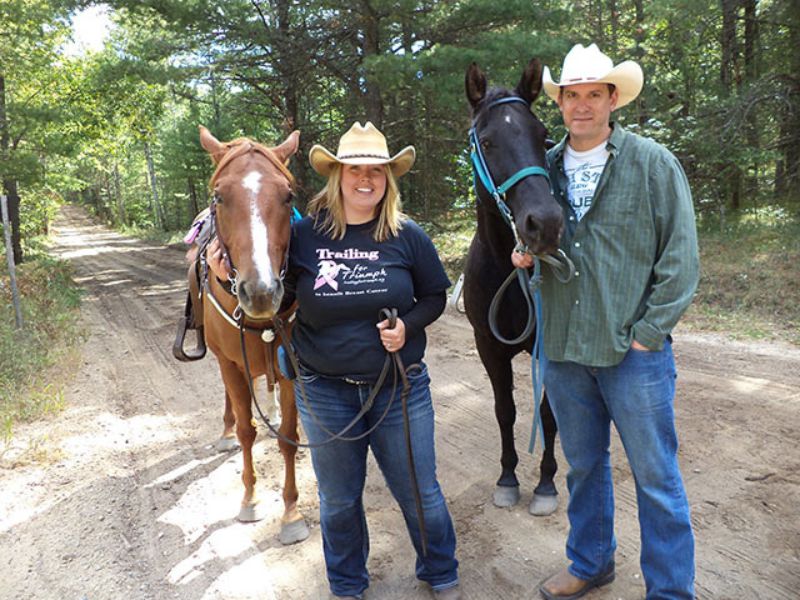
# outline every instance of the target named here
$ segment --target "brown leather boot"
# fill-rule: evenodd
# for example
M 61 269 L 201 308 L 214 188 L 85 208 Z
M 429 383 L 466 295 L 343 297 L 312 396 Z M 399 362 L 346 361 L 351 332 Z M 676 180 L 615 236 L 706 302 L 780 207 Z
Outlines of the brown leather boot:
M 603 572 L 588 580 L 583 580 L 571 574 L 566 567 L 543 582 L 540 586 L 539 591 L 546 600 L 577 600 L 593 589 L 607 584 L 613 581 L 615 577 L 615 568 L 613 560 Z

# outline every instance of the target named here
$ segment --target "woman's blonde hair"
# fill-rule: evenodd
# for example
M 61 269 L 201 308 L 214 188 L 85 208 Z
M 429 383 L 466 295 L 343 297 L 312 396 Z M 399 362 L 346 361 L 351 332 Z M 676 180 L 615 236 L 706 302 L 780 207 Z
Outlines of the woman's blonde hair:
M 325 187 L 312 198 L 307 207 L 307 213 L 315 218 L 315 230 L 328 235 L 333 239 L 343 239 L 347 226 L 344 208 L 344 200 L 341 190 L 342 170 L 344 166 L 340 163 L 335 165 L 330 172 Z M 383 165 L 386 178 L 386 190 L 383 198 L 377 206 L 377 220 L 373 232 L 374 241 L 381 242 L 386 240 L 391 236 L 397 236 L 402 228 L 403 222 L 407 217 L 402 211 L 402 205 L 397 181 L 388 165 Z

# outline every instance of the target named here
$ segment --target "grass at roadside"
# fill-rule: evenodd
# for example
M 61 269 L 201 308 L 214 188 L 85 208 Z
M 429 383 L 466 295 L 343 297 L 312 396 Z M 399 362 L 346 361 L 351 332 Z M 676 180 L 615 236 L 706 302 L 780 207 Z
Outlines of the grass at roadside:
M 800 219 L 782 208 L 766 207 L 758 211 L 743 214 L 722 228 L 715 222 L 701 223 L 699 227 L 699 241 L 701 260 L 701 279 L 694 302 L 682 320 L 681 326 L 691 330 L 718 332 L 734 338 L 747 339 L 784 340 L 800 347 Z M 422 222 L 423 226 L 432 237 L 452 281 L 456 279 L 463 269 L 464 259 L 474 231 L 474 221 L 471 211 L 461 211 L 439 218 L 435 224 Z
M 48 256 L 40 241 L 27 248 L 26 261 L 16 267 L 16 275 L 22 303 L 24 327 L 20 330 L 15 329 L 15 318 L 8 273 L 4 268 L 0 273 L 0 440 L 7 442 L 11 437 L 15 423 L 29 421 L 45 414 L 60 410 L 63 404 L 62 394 L 63 364 L 68 362 L 77 341 L 81 339 L 77 323 L 81 291 L 73 281 L 71 268 L 67 263 Z M 1 255 L 3 268 L 6 264 L 5 256 Z
M 738 220 L 722 229 L 714 222 L 700 228 L 701 278 L 696 297 L 682 323 L 690 329 L 719 332 L 735 338 L 772 340 L 781 339 L 800 346 L 800 220 L 783 209 L 766 208 L 754 213 L 741 215 Z

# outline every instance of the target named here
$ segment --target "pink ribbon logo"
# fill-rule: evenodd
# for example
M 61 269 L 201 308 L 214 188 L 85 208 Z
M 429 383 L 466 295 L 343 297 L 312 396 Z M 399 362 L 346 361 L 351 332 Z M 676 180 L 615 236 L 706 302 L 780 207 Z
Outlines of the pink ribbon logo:
M 323 260 L 319 262 L 319 270 L 313 289 L 316 290 L 326 284 L 330 286 L 334 290 L 338 291 L 338 283 L 335 279 L 341 271 L 348 271 L 352 270 L 343 264 L 339 264 L 332 260 Z

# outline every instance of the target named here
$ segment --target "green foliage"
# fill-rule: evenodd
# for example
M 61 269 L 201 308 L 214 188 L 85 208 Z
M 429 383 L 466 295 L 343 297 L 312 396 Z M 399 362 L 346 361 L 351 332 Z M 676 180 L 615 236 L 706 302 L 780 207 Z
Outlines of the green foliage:
M 10 287 L 7 275 L 0 277 L 0 437 L 9 438 L 15 423 L 29 420 L 61 408 L 62 398 L 59 385 L 52 383 L 52 369 L 81 338 L 77 324 L 80 290 L 73 281 L 71 268 L 67 263 L 48 257 L 41 240 L 31 240 L 29 244 L 30 259 L 17 268 L 17 280 L 21 297 L 25 327 L 21 330 L 16 329 Z

